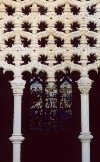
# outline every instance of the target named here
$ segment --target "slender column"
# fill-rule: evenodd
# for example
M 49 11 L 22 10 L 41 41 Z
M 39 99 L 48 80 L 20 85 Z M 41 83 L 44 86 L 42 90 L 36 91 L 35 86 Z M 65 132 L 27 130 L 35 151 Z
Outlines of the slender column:
M 91 87 L 92 81 L 88 78 L 87 74 L 86 76 L 82 76 L 78 82 L 78 86 L 81 93 L 81 132 L 79 138 L 81 140 L 82 144 L 82 162 L 90 162 L 90 142 L 93 137 L 90 132 L 89 123 L 89 91 Z
M 25 81 L 24 81 L 20 78 L 15 78 L 12 82 L 11 80 L 11 85 L 13 90 L 14 98 L 14 111 L 13 126 L 13 133 L 11 138 L 10 136 L 10 141 L 12 141 L 13 145 L 13 162 L 20 162 L 21 152 L 21 144 L 24 139 L 24 138 L 21 133 L 21 103 L 23 91 L 25 85 Z

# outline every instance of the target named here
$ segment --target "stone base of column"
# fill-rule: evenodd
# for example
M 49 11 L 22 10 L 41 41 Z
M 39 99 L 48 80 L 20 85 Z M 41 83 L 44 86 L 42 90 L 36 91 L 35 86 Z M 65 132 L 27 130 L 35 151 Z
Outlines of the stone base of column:
M 21 157 L 21 144 L 24 139 L 25 138 L 21 135 L 19 135 L 15 134 L 17 135 L 13 134 L 12 137 L 9 138 L 9 139 L 13 144 L 13 162 L 20 162 L 21 160 L 20 161 Z
M 90 162 L 90 144 L 91 140 L 93 137 L 90 132 L 88 133 L 81 133 L 79 136 L 80 141 L 81 139 L 82 145 L 82 162 Z

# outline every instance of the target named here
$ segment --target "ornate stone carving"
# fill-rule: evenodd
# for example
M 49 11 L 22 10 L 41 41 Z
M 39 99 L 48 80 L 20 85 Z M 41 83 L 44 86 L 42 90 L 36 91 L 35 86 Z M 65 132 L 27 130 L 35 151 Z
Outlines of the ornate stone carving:
M 88 76 L 82 76 L 78 81 L 78 86 L 81 93 L 81 94 L 88 95 L 91 87 L 92 82 L 93 81 L 89 79 Z
M 14 96 L 15 95 L 22 95 L 23 94 L 23 90 L 25 86 L 25 81 L 20 78 L 15 78 L 12 82 L 11 80 L 11 84 Z
M 54 80 L 54 75 L 57 70 L 63 70 L 68 67 L 72 71 L 78 71 L 83 75 L 78 82 L 79 89 L 82 95 L 80 96 L 88 96 L 89 91 L 91 87 L 92 82 L 87 75 L 89 70 L 93 69 L 97 70 L 100 65 L 100 7 L 100 0 L 64 0 L 30 0 L 12 0 L 0 0 L 0 66 L 6 71 L 13 71 L 15 78 L 11 83 L 14 95 L 16 98 L 16 112 L 18 114 L 17 107 L 22 108 L 17 103 L 19 95 L 20 97 L 20 103 L 21 105 L 21 98 L 25 84 L 25 83 L 20 76 L 25 71 L 31 72 L 33 68 L 46 71 L 48 75 L 48 81 L 53 82 Z M 14 153 L 13 162 L 20 162 L 20 147 L 19 143 L 23 140 L 22 136 L 18 136 L 14 134 L 11 138 L 14 144 Z M 85 111 L 83 106 L 82 111 L 83 116 L 82 121 L 87 117 L 87 120 L 84 124 L 82 123 L 84 130 L 88 130 L 89 126 L 89 122 L 87 126 L 88 116 L 88 98 L 83 97 L 86 99 L 87 106 Z M 83 150 L 82 162 L 90 162 L 89 154 L 90 153 L 86 154 L 89 149 L 89 144 Z M 89 142 L 92 137 L 84 131 L 85 134 L 80 135 L 81 142 L 87 141 Z M 9 54 L 13 60 L 10 63 L 7 59 Z M 26 55 L 29 55 L 30 60 L 24 61 Z M 20 125 L 21 119 L 19 123 L 16 122 L 16 129 L 18 129 Z M 38 61 L 42 54 L 42 60 Z M 84 104 L 83 99 L 81 104 Z M 77 59 L 75 61 L 75 55 Z M 20 132 L 21 128 L 20 127 L 19 132 Z
M 100 24 L 99 22 L 100 16 L 100 4 L 98 0 L 92 1 L 94 0 L 89 0 L 88 2 L 84 0 L 79 1 L 75 0 L 64 0 L 66 1 L 54 0 L 56 1 L 51 0 L 47 1 L 45 0 L 35 1 L 25 0 L 21 1 L 21 0 L 14 1 L 10 0 L 0 1 L 0 37 L 1 35 L 0 44 L 0 54 L 3 61 L 0 62 L 0 66 L 7 70 L 9 65 L 11 71 L 13 71 L 15 76 L 18 70 L 20 74 L 24 71 L 30 71 L 34 68 L 45 70 L 48 74 L 52 71 L 52 74 L 60 68 L 62 70 L 68 66 L 72 70 L 78 70 L 81 74 L 83 70 L 88 72 L 88 70 L 95 69 L 99 68 L 100 46 L 99 28 Z M 64 61 L 60 62 L 59 64 L 55 64 L 55 55 L 56 57 L 60 54 L 63 54 Z M 47 57 L 46 63 L 49 65 L 40 63 L 38 60 L 41 54 Z M 5 59 L 9 53 L 14 59 L 14 64 L 9 64 Z M 25 64 L 22 64 L 23 60 L 21 59 L 26 55 L 30 55 L 30 61 Z M 76 62 L 72 59 L 74 55 L 80 56 L 80 61 Z M 95 54 L 94 61 L 91 61 L 90 56 L 91 54 Z M 12 45 L 8 43 L 12 38 Z M 9 13 L 9 7 L 12 8 Z M 25 8 L 29 8 L 26 12 Z M 60 6 L 61 10 L 58 12 Z M 90 9 L 93 8 L 93 11 Z M 41 28 L 41 24 L 43 25 Z

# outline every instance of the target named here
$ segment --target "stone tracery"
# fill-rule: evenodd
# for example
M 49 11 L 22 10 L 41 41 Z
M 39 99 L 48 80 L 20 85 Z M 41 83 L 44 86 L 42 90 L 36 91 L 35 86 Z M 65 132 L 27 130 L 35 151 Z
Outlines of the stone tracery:
M 10 64 L 9 67 L 14 73 L 16 76 L 16 69 L 20 69 L 20 75 L 23 70 L 27 70 L 30 71 L 34 67 L 38 68 L 39 67 L 44 70 L 47 69 L 47 74 L 52 69 L 53 75 L 58 68 L 58 64 L 56 64 L 57 59 L 54 58 L 59 57 L 59 63 L 63 69 L 67 66 L 71 68 L 72 70 L 76 69 L 80 69 L 81 73 L 84 69 L 87 71 L 92 68 L 96 69 L 99 65 L 98 66 L 99 54 L 99 21 L 100 18 L 99 13 L 99 1 L 94 2 L 92 1 L 58 1 L 60 0 L 52 1 L 48 1 L 42 0 L 38 2 L 34 0 L 32 1 L 25 0 L 23 1 L 14 1 L 10 0 L 9 2 L 1 1 L 0 7 L 1 9 L 0 15 L 1 19 L 1 41 L 1 55 L 2 60 L 6 60 L 8 54 L 12 56 L 14 64 Z M 29 55 L 30 59 L 26 65 L 22 64 L 22 58 L 27 55 Z M 96 58 L 92 64 L 87 63 L 92 52 Z M 8 67 L 8 62 L 3 61 L 2 66 L 6 71 Z M 79 59 L 78 63 L 75 63 L 75 54 Z M 39 61 L 42 54 L 44 57 L 44 61 Z M 62 57 L 58 56 L 61 55 Z
M 99 30 L 100 24 L 99 25 L 100 16 L 100 1 L 98 0 L 95 1 L 91 0 L 57 0 L 30 0 L 0 0 L 0 33 L 1 37 L 0 42 L 0 65 L 4 70 L 4 72 L 9 70 L 14 72 L 15 80 L 15 84 L 21 81 L 21 74 L 25 71 L 33 72 L 32 71 L 33 68 L 37 68 L 39 70 L 37 71 L 44 70 L 48 73 L 48 81 L 54 81 L 54 75 L 57 70 L 63 70 L 67 67 L 72 71 L 79 71 L 81 74 L 81 80 L 79 88 L 85 93 L 84 84 L 86 84 L 86 89 L 90 90 L 90 85 L 88 88 L 88 79 L 86 80 L 83 78 L 87 78 L 88 71 L 92 69 L 97 70 L 99 66 L 100 53 L 99 49 L 100 41 L 100 35 L 99 37 L 100 29 Z M 17 162 L 16 157 L 13 162 Z M 18 96 L 20 91 L 20 87 L 19 86 Z

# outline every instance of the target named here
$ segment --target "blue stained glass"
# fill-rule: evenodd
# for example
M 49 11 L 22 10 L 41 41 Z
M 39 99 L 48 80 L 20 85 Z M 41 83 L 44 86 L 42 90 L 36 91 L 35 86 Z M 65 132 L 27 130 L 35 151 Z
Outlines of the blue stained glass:
M 72 120 L 72 108 L 71 110 L 72 102 L 72 87 L 70 83 L 66 81 L 63 82 L 60 86 L 60 100 L 57 98 L 58 92 L 56 84 L 51 88 L 50 86 L 49 88 L 49 84 L 46 84 L 45 90 L 45 94 L 43 94 L 43 89 L 42 84 L 41 84 L 37 81 L 33 83 L 30 88 L 32 95 L 33 96 L 30 111 L 30 129 L 34 131 L 43 131 L 44 128 L 46 132 L 49 131 L 56 131 L 57 129 L 62 130 L 70 129 L 71 128 Z M 44 97 L 45 95 L 45 99 L 44 101 Z M 58 106 L 59 104 L 60 106 L 60 107 Z

